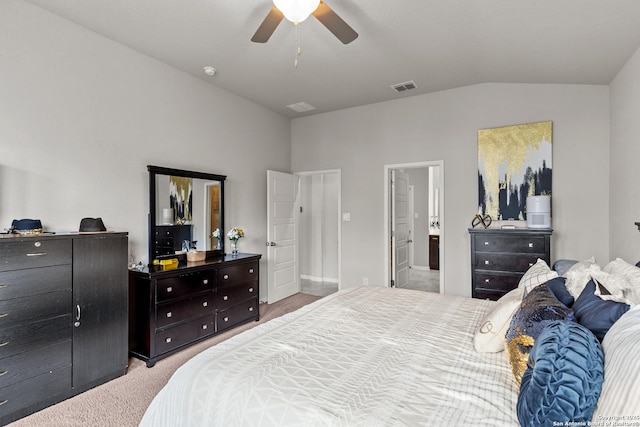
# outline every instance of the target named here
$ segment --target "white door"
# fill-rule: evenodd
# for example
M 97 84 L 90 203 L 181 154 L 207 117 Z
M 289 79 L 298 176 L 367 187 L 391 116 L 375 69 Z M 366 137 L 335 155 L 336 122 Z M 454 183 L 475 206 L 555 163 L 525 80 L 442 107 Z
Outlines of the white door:
M 402 287 L 408 284 L 409 276 L 409 212 L 408 175 L 398 170 L 391 170 L 391 221 L 392 275 L 393 285 L 397 287 Z
M 268 293 L 266 301 L 270 304 L 292 295 L 300 291 L 300 284 L 298 268 L 298 229 L 297 218 L 299 209 L 298 194 L 299 179 L 296 175 L 267 170 L 268 187 L 267 196 L 267 247 Z

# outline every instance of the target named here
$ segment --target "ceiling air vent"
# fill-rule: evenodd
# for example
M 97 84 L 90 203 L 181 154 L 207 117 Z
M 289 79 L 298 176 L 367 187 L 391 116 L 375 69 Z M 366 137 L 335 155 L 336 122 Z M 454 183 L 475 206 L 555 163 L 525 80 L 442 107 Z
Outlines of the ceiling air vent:
M 410 81 L 402 83 L 391 85 L 391 88 L 395 91 L 399 93 L 405 92 L 409 90 L 417 88 L 417 86 L 414 81 Z

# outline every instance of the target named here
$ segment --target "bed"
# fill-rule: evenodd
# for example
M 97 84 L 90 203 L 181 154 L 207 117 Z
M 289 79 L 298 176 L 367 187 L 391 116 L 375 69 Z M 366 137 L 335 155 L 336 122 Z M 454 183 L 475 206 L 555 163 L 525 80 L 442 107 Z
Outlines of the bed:
M 330 295 L 298 310 L 258 326 L 206 350 L 179 368 L 146 411 L 140 426 L 498 426 L 518 426 L 520 382 L 514 378 L 513 366 L 504 351 L 479 351 L 474 341 L 487 318 L 495 314 L 502 302 L 441 295 L 410 290 L 366 286 Z M 628 376 L 629 365 L 611 369 L 611 379 L 601 390 L 608 403 L 593 419 L 604 420 L 608 417 L 637 415 L 640 423 L 640 395 L 634 390 L 635 378 L 627 378 L 621 387 L 612 386 L 618 377 Z M 637 352 L 640 332 L 636 327 L 635 338 L 624 338 L 626 344 L 614 346 L 627 358 L 629 352 Z M 624 315 L 629 318 L 625 330 L 636 324 L 640 327 L 640 311 L 634 308 Z M 640 362 L 634 361 L 630 369 L 640 371 Z M 548 423 L 572 421 L 563 419 L 548 419 Z

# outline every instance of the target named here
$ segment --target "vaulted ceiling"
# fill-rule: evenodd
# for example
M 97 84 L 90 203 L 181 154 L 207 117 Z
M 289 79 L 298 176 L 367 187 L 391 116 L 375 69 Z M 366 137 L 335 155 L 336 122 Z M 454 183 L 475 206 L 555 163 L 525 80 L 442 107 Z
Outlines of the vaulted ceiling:
M 327 4 L 360 35 L 350 44 L 343 44 L 312 16 L 296 27 L 284 19 L 266 44 L 252 43 L 250 39 L 273 5 L 269 0 L 25 0 L 68 20 L 288 117 L 296 117 L 469 85 L 489 82 L 512 83 L 608 84 L 640 45 L 640 0 L 326 0 Z M 310 104 L 317 109 L 306 113 L 296 113 L 285 106 L 301 102 Z M 417 89 L 398 93 L 391 89 L 391 85 L 414 81 Z M 203 71 L 206 66 L 215 67 L 216 75 L 208 76 Z M 302 54 L 296 55 L 297 37 Z M 298 67 L 293 65 L 297 55 Z

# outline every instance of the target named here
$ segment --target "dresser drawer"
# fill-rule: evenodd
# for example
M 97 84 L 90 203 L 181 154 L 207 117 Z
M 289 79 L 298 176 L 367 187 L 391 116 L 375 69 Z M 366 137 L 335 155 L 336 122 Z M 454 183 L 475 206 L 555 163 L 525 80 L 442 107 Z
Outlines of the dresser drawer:
M 210 270 L 184 274 L 174 277 L 159 279 L 157 282 L 157 302 L 161 302 L 194 294 L 201 292 L 211 291 L 213 288 L 213 272 Z
M 160 305 L 156 308 L 156 328 L 160 329 L 176 323 L 209 314 L 212 314 L 214 309 L 214 294 L 210 293 L 204 295 L 198 296 L 188 300 L 184 300 L 172 303 Z
M 252 282 L 245 283 L 235 286 L 224 286 L 217 289 L 216 294 L 216 309 L 220 310 L 224 310 L 246 300 L 257 297 L 258 284 L 257 280 Z
M 71 264 L 72 260 L 72 243 L 71 239 L 65 239 L 57 240 L 48 238 L 39 240 L 36 236 L 25 240 L 8 242 L 0 246 L 0 271 L 5 271 L 49 266 L 65 264 Z
M 56 291 L 66 290 L 70 291 L 72 283 L 72 266 L 69 264 L 63 265 L 46 267 L 23 270 L 19 270 L 0 272 L 0 300 L 5 300 Z
M 71 365 L 59 369 L 48 371 L 43 374 L 15 384 L 6 387 L 0 388 L 0 417 L 1 417 L 21 409 L 52 398 L 57 395 L 67 392 L 71 389 Z
M 40 295 L 29 297 L 0 301 L 0 330 L 22 325 L 23 324 L 55 317 L 69 313 L 72 304 L 71 291 L 58 291 Z
M 216 271 L 217 279 L 217 286 L 225 286 L 228 284 L 237 284 L 257 280 L 259 275 L 258 264 L 257 262 L 252 262 L 219 269 Z
M 72 346 L 71 340 L 69 339 L 44 347 L 35 349 L 6 358 L 0 359 L 0 387 L 5 387 L 28 379 L 53 370 L 58 369 L 71 364 Z
M 476 289 L 491 290 L 496 290 L 504 292 L 507 292 L 517 287 L 522 276 L 519 274 L 504 274 L 500 275 L 482 272 L 476 272 L 475 277 Z
M 480 299 L 486 299 L 496 301 L 506 294 L 506 292 L 504 292 L 497 290 L 489 290 L 477 289 L 472 297 Z
M 13 328 L 8 328 L 0 329 L 0 357 L 3 358 L 35 349 L 43 347 L 51 343 L 60 341 L 71 338 L 72 334 L 72 322 L 70 313 L 62 316 L 21 325 Z
M 476 235 L 475 238 L 476 251 L 491 252 L 501 252 L 532 253 L 545 254 L 545 236 L 509 235 Z
M 244 302 L 226 310 L 216 312 L 216 331 L 221 331 L 253 318 L 258 319 L 259 317 L 258 299 L 253 299 L 248 301 Z
M 161 354 L 179 347 L 198 339 L 215 333 L 214 317 L 211 315 L 196 319 L 190 322 L 167 329 L 156 333 L 156 354 Z
M 516 273 L 523 273 L 536 263 L 538 256 L 536 255 L 520 254 L 502 254 L 492 253 L 476 252 L 474 266 L 478 270 L 491 270 L 508 271 Z

